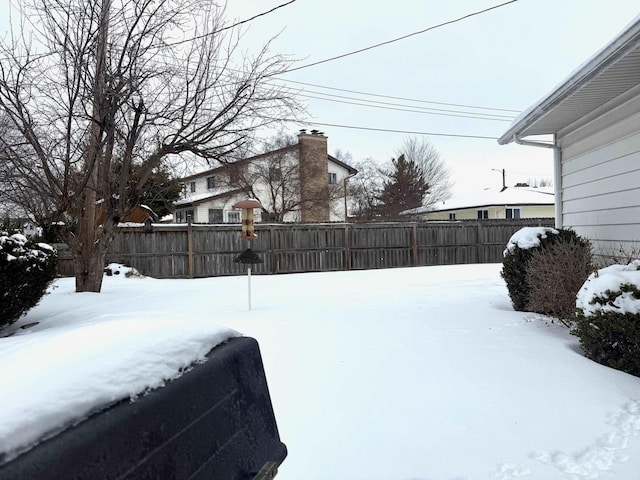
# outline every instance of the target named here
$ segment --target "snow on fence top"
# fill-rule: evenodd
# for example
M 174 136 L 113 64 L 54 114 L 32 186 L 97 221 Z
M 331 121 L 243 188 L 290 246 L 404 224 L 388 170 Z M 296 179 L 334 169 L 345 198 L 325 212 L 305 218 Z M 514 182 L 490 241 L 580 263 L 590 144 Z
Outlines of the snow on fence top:
M 634 285 L 636 289 L 640 289 L 640 260 L 636 260 L 627 265 L 611 265 L 591 274 L 578 292 L 576 306 L 582 310 L 585 316 L 595 315 L 599 311 L 608 312 L 640 314 L 640 298 L 636 298 L 632 292 L 621 292 L 621 286 L 627 284 Z M 612 298 L 607 293 L 620 293 Z

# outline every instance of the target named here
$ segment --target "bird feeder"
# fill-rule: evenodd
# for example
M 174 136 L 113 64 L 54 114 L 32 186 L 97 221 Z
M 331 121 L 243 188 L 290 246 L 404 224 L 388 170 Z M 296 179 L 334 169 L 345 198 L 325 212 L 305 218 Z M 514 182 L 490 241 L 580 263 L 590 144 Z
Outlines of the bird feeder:
M 248 240 L 252 240 L 256 238 L 254 231 L 254 209 L 258 208 L 262 208 L 260 202 L 254 199 L 248 199 L 239 202 L 232 206 L 235 208 L 239 208 L 243 211 L 241 212 L 242 228 L 242 237 Z
M 261 203 L 254 199 L 247 199 L 237 203 L 232 207 L 242 209 L 241 217 L 242 223 L 242 237 L 248 241 L 253 240 L 257 237 L 254 231 L 254 209 L 258 208 L 262 208 Z M 249 267 L 247 268 L 248 278 L 248 300 L 249 310 L 251 310 L 251 265 L 261 263 L 264 261 L 248 247 L 244 252 L 234 259 L 235 263 L 245 264 Z

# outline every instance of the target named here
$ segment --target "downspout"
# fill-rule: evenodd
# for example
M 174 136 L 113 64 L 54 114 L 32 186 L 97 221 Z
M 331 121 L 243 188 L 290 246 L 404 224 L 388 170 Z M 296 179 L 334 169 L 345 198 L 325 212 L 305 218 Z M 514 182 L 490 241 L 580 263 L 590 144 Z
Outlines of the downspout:
M 344 195 L 344 213 L 345 218 L 344 220 L 346 224 L 348 221 L 348 194 L 347 181 L 351 178 L 355 176 L 357 172 L 356 173 L 348 175 L 343 179 Z
M 562 161 L 561 149 L 555 142 L 550 144 L 546 143 L 530 141 L 521 139 L 517 134 L 514 134 L 513 141 L 517 144 L 527 146 L 549 148 L 553 149 L 554 157 L 554 181 L 555 213 L 555 227 L 559 229 L 563 228 L 563 221 L 562 217 L 563 213 L 562 204 L 562 190 L 561 185 L 562 181 L 561 174 L 561 159 Z

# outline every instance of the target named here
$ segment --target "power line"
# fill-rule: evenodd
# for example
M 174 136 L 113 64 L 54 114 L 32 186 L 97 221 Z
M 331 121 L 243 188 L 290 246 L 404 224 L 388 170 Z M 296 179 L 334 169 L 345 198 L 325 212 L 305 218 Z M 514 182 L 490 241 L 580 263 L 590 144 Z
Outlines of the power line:
M 223 27 L 214 31 L 210 32 L 197 36 L 188 39 L 166 44 L 169 46 L 173 46 L 182 44 L 190 42 L 196 40 L 202 39 L 226 30 L 231 29 L 254 20 L 258 18 L 269 14 L 279 9 L 289 5 L 295 2 L 297 0 L 290 0 L 271 9 L 255 15 L 251 17 L 228 26 Z
M 498 137 L 494 137 L 474 135 L 456 134 L 444 133 L 429 132 L 411 131 L 380 128 L 338 124 L 296 120 L 292 119 L 283 119 L 282 121 L 308 125 L 327 126 L 329 127 L 342 128 L 370 131 L 419 135 L 437 136 L 465 138 L 496 140 L 499 138 Z
M 378 105 L 341 100 L 326 98 L 310 95 L 306 95 L 302 93 L 298 93 L 297 95 L 302 97 L 322 100 L 344 104 L 362 106 L 381 109 L 425 114 L 452 117 L 477 119 L 486 120 L 507 122 L 511 122 L 511 119 L 499 118 L 493 118 L 484 116 L 448 113 L 431 112 L 422 110 L 418 110 Z
M 280 81 L 316 87 L 331 90 L 375 97 L 384 98 L 422 103 L 456 107 L 480 109 L 516 113 L 520 113 L 520 110 L 497 108 L 464 104 L 449 103 L 434 101 L 408 98 L 360 91 L 327 86 L 318 84 L 284 79 L 280 79 Z
M 318 65 L 360 53 L 408 38 L 448 25 L 461 21 L 474 16 L 482 14 L 518 1 L 519 0 L 510 0 L 510 1 L 468 14 L 461 17 L 432 26 L 425 29 L 386 41 L 333 57 L 322 60 L 288 70 L 282 73 L 287 73 Z
M 279 9 L 287 6 L 298 0 L 289 0 L 289 1 L 272 8 L 271 9 L 255 15 L 251 17 L 237 22 L 231 25 L 197 36 L 187 39 L 165 44 L 165 46 L 175 46 L 201 39 L 217 34 L 223 31 L 231 29 L 254 20 L 258 18 L 269 14 Z M 42 35 L 42 32 L 35 27 L 29 16 L 25 15 L 23 10 L 17 6 L 10 0 L 9 3 L 28 19 L 29 23 Z
M 484 118 L 485 117 L 495 117 L 492 119 L 497 119 L 510 121 L 514 119 L 516 116 L 511 116 L 496 114 L 476 112 L 457 110 L 443 109 L 431 107 L 424 107 L 412 105 L 394 103 L 363 99 L 355 97 L 346 96 L 331 94 L 309 90 L 302 90 L 302 92 L 316 94 L 325 96 L 362 102 L 367 102 L 367 104 L 373 104 L 396 107 L 404 107 L 426 112 L 442 112 L 460 114 L 472 115 Z

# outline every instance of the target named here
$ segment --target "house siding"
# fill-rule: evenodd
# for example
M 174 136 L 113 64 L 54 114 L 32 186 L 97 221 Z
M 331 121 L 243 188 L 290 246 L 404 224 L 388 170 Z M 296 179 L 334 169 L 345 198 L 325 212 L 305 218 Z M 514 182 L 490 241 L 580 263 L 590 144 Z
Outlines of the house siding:
M 302 221 L 313 222 L 344 221 L 346 217 L 345 206 L 345 187 L 344 180 L 351 172 L 350 167 L 327 155 L 327 137 L 318 133 L 308 134 L 303 133 L 297 136 L 299 143 L 288 148 L 260 155 L 244 162 L 243 167 L 250 169 L 255 165 L 267 166 L 272 154 L 282 155 L 282 162 L 289 162 L 296 168 L 300 168 L 300 191 L 287 194 L 297 201 L 301 194 L 310 200 L 309 205 L 304 205 L 284 214 L 283 222 L 298 222 Z M 185 190 L 183 201 L 177 204 L 175 217 L 176 221 L 184 219 L 187 211 L 193 210 L 193 216 L 191 220 L 195 223 L 209 223 L 209 209 L 222 210 L 223 223 L 234 222 L 230 218 L 230 214 L 239 212 L 232 206 L 239 201 L 246 199 L 246 194 L 238 192 L 225 194 L 225 187 L 229 185 L 229 172 L 222 169 L 214 169 L 184 178 Z M 260 182 L 253 184 L 253 190 L 267 211 L 273 211 L 273 206 L 268 184 Z M 255 209 L 255 222 L 263 222 L 262 211 Z M 335 185 L 329 185 L 328 173 L 335 174 Z M 208 184 L 208 177 L 214 177 L 213 185 Z M 329 188 L 332 188 L 335 195 L 329 197 Z M 195 190 L 191 191 L 191 184 L 195 184 Z
M 488 210 L 489 219 L 506 219 L 506 208 L 519 208 L 521 211 L 520 219 L 533 218 L 554 218 L 554 205 L 508 205 L 506 206 L 475 207 L 464 209 L 441 211 L 423 214 L 421 218 L 427 220 L 449 220 L 449 213 L 455 213 L 455 220 L 477 220 L 477 210 L 484 209 Z
M 607 111 L 583 126 L 558 133 L 557 143 L 562 149 L 562 187 L 563 225 L 592 240 L 597 255 L 611 255 L 622 249 L 630 251 L 638 248 L 640 240 L 640 93 L 618 105 L 612 104 Z

